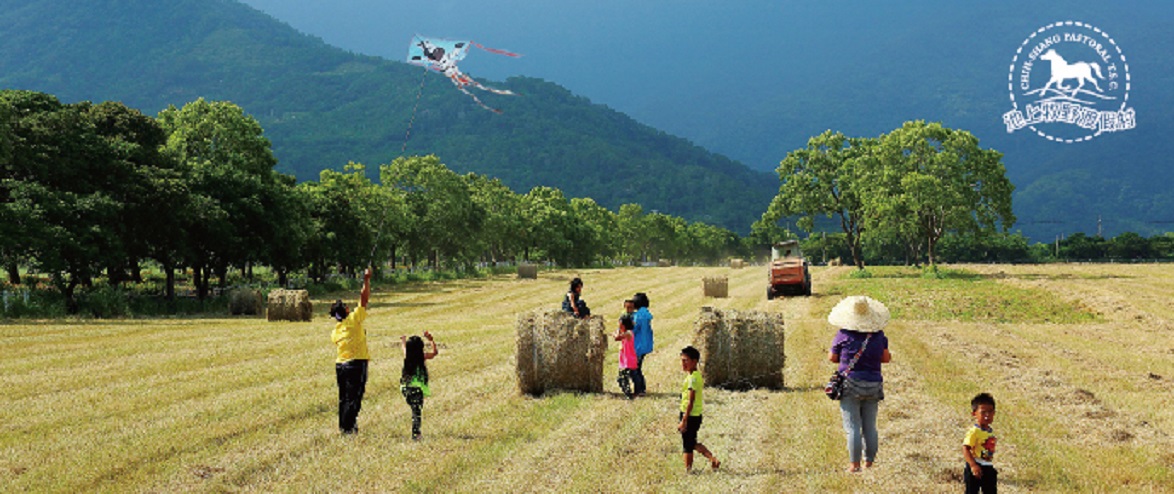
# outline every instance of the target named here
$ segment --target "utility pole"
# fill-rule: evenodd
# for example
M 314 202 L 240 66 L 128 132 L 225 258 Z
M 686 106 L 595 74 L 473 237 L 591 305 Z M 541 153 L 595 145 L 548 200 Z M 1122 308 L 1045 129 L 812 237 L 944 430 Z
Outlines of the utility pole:
M 1102 219 L 1101 215 L 1098 215 L 1097 226 L 1097 236 L 1103 238 L 1102 231 Z

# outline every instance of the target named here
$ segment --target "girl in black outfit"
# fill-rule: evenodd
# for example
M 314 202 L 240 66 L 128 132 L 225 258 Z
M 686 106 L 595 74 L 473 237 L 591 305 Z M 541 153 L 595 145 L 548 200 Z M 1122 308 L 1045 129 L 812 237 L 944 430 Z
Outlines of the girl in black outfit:
M 563 311 L 571 313 L 577 318 L 587 318 L 590 314 L 590 310 L 582 299 L 581 294 L 583 286 L 583 281 L 577 277 L 571 280 L 569 290 L 562 304 Z
M 430 344 L 431 348 L 429 352 L 424 351 L 424 341 L 418 336 L 407 337 L 401 336 L 401 344 L 404 350 L 405 354 L 401 378 L 401 392 L 412 411 L 412 440 L 419 440 L 421 436 L 422 409 L 424 398 L 430 395 L 428 372 L 425 361 L 435 357 L 439 352 L 431 334 L 425 330 L 424 336 Z

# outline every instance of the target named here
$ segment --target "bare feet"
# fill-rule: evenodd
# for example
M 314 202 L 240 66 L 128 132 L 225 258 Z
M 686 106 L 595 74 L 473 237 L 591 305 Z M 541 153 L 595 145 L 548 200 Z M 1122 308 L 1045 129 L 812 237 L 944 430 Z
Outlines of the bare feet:
M 715 456 L 711 461 L 711 467 L 713 471 L 717 471 L 720 469 L 721 463 Z
M 855 463 L 850 463 L 850 465 L 848 469 L 847 468 L 847 472 L 852 473 L 857 473 L 861 471 L 861 467 L 859 463 L 857 462 Z
M 873 466 L 874 462 L 872 461 L 865 461 L 864 464 L 864 468 L 870 468 Z

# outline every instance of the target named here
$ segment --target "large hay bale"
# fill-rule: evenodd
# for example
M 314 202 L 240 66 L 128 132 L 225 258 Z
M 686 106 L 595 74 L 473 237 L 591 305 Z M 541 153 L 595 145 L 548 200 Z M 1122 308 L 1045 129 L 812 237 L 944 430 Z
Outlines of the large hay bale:
M 735 258 L 730 260 L 730 267 L 733 269 L 741 269 L 745 267 L 745 263 L 744 259 L 739 258 Z
M 828 261 L 828 266 L 841 266 L 844 264 L 843 263 L 841 259 L 842 258 L 836 257 Z
M 784 327 L 782 314 L 749 310 L 743 311 L 718 309 L 703 307 L 695 325 L 693 344 L 702 354 L 701 370 L 706 384 L 727 389 L 742 390 L 757 388 L 782 389 L 784 385 L 783 370 L 785 361 L 784 348 Z
M 672 267 L 672 264 L 673 265 L 671 260 L 663 259 L 659 259 L 658 262 L 657 266 L 660 267 Z
M 540 309 L 518 315 L 516 334 L 516 374 L 519 391 L 536 396 L 555 389 L 599 393 L 603 391 L 603 364 L 607 349 L 607 340 L 602 316 L 594 316 L 584 319 L 576 319 L 571 314 L 555 309 Z
M 719 276 L 717 277 L 704 277 L 702 281 L 703 287 L 703 293 L 705 297 L 724 298 L 728 298 L 728 278 L 725 276 Z
M 290 290 L 278 289 L 270 292 L 268 297 L 267 316 L 268 321 L 282 321 L 311 322 L 313 309 L 308 290 Z
M 237 288 L 230 291 L 228 295 L 228 304 L 230 315 L 260 315 L 264 309 L 263 299 L 261 291 L 255 289 Z
M 538 265 L 527 265 L 523 264 L 518 266 L 518 279 L 537 279 L 538 275 Z

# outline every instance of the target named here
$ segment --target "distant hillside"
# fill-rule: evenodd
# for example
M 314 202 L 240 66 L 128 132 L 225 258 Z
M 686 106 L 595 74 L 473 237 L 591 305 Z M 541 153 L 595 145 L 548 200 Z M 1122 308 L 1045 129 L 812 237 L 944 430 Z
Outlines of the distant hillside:
M 372 166 L 398 157 L 421 80 L 424 86 L 406 154 L 436 154 L 452 168 L 498 177 L 520 192 L 540 184 L 559 187 L 571 196 L 590 197 L 611 208 L 627 202 L 744 232 L 765 208 L 777 188 L 778 179 L 637 122 L 627 116 L 574 95 L 558 85 L 535 79 L 515 78 L 499 84 L 521 94 L 515 97 L 488 95 L 486 99 L 506 112 L 500 116 L 478 108 L 441 77 L 402 63 L 348 53 L 299 32 L 233 0 L 36 0 L 28 1 L 0 0 L 0 87 L 37 90 L 54 94 L 64 101 L 117 100 L 150 113 L 199 98 L 233 100 L 259 119 L 273 143 L 280 169 L 303 179 L 316 179 L 318 171 L 358 160 Z

